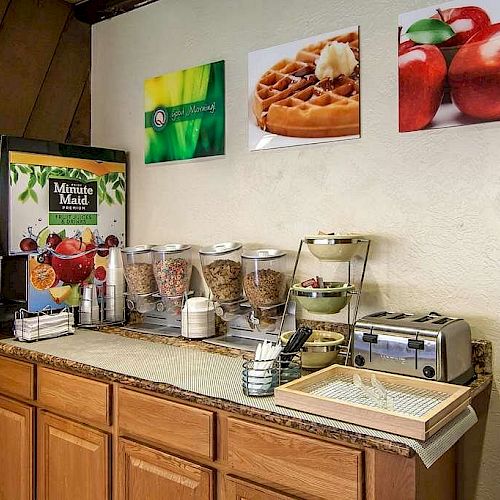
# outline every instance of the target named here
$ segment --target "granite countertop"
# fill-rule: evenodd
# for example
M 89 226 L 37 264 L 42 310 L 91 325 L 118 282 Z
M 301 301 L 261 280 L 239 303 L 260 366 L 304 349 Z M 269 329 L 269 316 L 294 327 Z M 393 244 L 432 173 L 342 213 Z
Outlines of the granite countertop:
M 126 375 L 118 371 L 99 368 L 87 363 L 74 360 L 83 357 L 71 351 L 71 346 L 76 343 L 77 333 L 74 337 L 65 337 L 48 341 L 53 345 L 64 344 L 66 350 L 57 356 L 50 353 L 51 349 L 44 348 L 43 344 L 50 345 L 43 342 L 32 344 L 21 343 L 11 340 L 0 340 L 0 353 L 22 360 L 34 362 L 55 368 L 67 370 L 73 373 L 109 382 L 116 382 L 128 386 L 138 388 L 214 408 L 314 434 L 342 441 L 359 446 L 374 448 L 408 457 L 414 456 L 415 452 L 409 445 L 392 440 L 367 435 L 318 423 L 252 406 L 252 398 L 248 398 L 245 404 L 237 403 L 224 398 L 216 398 L 200 394 L 194 391 L 182 389 L 174 385 L 153 381 L 152 377 L 139 378 Z M 146 335 L 129 331 L 119 328 L 107 328 L 100 332 L 111 337 L 100 337 L 104 339 L 113 340 L 111 336 L 120 335 L 120 341 L 124 337 L 148 342 L 147 347 L 152 343 L 165 344 L 199 352 L 214 353 L 233 358 L 240 358 L 232 363 L 238 363 L 249 354 L 241 351 L 190 340 Z M 478 376 L 471 384 L 472 398 L 487 388 L 492 380 L 492 375 L 488 371 L 492 364 L 488 358 L 491 354 L 491 343 L 484 341 L 474 341 L 474 362 Z M 189 378 L 189 366 L 185 374 Z M 150 362 L 156 361 L 150 358 Z

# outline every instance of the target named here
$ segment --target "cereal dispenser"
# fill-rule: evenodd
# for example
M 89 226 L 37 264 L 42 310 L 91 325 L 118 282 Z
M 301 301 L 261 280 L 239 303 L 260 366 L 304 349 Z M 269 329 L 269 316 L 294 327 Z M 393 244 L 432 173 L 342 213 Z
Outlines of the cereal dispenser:
M 232 304 L 240 302 L 243 297 L 242 288 L 242 267 L 241 262 L 242 244 L 237 242 L 227 242 L 201 248 L 199 251 L 203 274 L 206 283 L 214 300 L 223 304 Z
M 274 331 L 277 321 L 281 320 L 283 308 L 286 298 L 287 283 L 286 270 L 286 253 L 280 250 L 272 249 L 246 250 L 242 256 L 244 282 L 244 291 L 251 309 L 250 321 L 254 328 L 263 331 Z
M 294 310 L 296 305 L 290 302 L 286 312 L 285 307 L 287 288 L 287 280 L 286 253 L 279 250 L 269 249 L 242 251 L 242 243 L 232 242 L 225 242 L 200 249 L 200 257 L 205 281 L 210 291 L 209 296 L 216 301 L 216 312 L 227 324 L 227 335 L 207 340 L 206 342 L 252 350 L 256 347 L 257 343 L 263 340 L 277 340 L 281 321 L 284 317 L 288 328 L 294 328 L 295 324 Z
M 126 328 L 130 330 L 169 336 L 180 336 L 181 320 L 181 311 L 184 300 L 189 294 L 189 289 L 192 267 L 190 246 L 183 244 L 168 244 L 160 246 L 142 245 L 124 248 L 122 252 L 124 264 L 124 273 L 128 288 L 127 297 L 127 305 L 130 311 L 139 313 L 139 321 L 130 323 Z
M 191 253 L 191 246 L 184 244 L 168 244 L 161 246 L 155 246 L 152 248 L 153 270 L 159 294 L 165 307 L 170 310 L 171 309 L 175 310 L 181 307 L 183 302 L 184 296 L 188 293 L 192 270 Z
M 153 271 L 152 260 L 152 247 L 149 245 L 139 245 L 137 246 L 122 248 L 122 255 L 125 279 L 127 284 L 127 305 L 130 310 L 134 310 L 142 314 L 149 312 L 155 308 L 155 302 L 152 295 L 157 291 L 157 286 Z

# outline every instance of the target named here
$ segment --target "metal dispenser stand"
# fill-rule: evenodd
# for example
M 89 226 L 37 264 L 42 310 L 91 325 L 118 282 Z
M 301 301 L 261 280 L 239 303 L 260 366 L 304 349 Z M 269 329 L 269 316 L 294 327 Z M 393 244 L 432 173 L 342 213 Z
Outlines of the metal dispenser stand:
M 355 286 L 355 290 L 351 292 L 353 296 L 344 309 L 336 313 L 331 314 L 331 316 L 342 314 L 345 308 L 347 316 L 346 323 L 348 334 L 348 340 L 347 349 L 344 349 L 345 359 L 345 365 L 350 364 L 351 350 L 354 327 L 357 318 L 364 279 L 370 248 L 371 240 L 364 238 L 358 237 L 355 244 L 360 248 L 355 253 L 346 260 L 341 260 L 323 259 L 315 256 L 318 260 L 346 266 L 346 273 L 347 283 Z M 307 242 L 307 237 L 300 241 L 293 270 L 291 285 L 288 291 L 286 305 L 286 309 L 290 302 L 295 302 L 292 299 L 292 287 L 295 282 L 296 274 L 302 252 L 303 244 Z M 283 321 L 279 330 L 280 335 L 284 328 Z M 325 238 L 331 237 L 334 235 L 324 235 Z M 321 239 L 322 235 L 318 235 L 317 238 Z
M 255 312 L 250 304 L 247 300 L 243 299 L 235 303 L 216 303 L 216 314 L 227 323 L 227 333 L 223 336 L 204 339 L 204 342 L 231 348 L 235 348 L 248 351 L 254 351 L 260 342 L 266 341 L 278 342 L 281 331 L 284 327 L 288 330 L 295 330 L 296 326 L 295 315 L 296 306 L 294 302 L 287 300 L 286 303 L 274 306 L 268 309 L 277 309 L 275 320 L 275 328 L 268 331 L 264 331 L 259 329 L 260 320 L 256 317 Z M 209 299 L 214 300 L 210 292 Z
M 135 311 L 141 314 L 142 321 L 138 323 L 127 324 L 123 328 L 130 331 L 141 333 L 152 334 L 170 337 L 181 337 L 181 311 L 186 301 L 194 293 L 190 291 L 189 293 L 184 293 L 182 296 L 169 298 L 173 300 L 179 301 L 179 305 L 172 304 L 171 307 L 167 307 L 159 294 L 151 294 L 140 296 L 128 293 L 127 306 L 131 312 Z M 174 308 L 179 310 L 174 311 Z

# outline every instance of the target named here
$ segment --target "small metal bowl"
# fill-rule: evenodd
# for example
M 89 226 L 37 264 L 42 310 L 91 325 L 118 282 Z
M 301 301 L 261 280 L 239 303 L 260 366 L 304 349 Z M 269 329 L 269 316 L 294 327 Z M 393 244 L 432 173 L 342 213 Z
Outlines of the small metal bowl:
M 309 369 L 319 369 L 329 366 L 335 362 L 341 345 L 345 339 L 344 335 L 340 333 L 322 330 L 313 330 L 312 334 L 302 348 L 302 368 Z M 290 337 L 294 331 L 282 332 L 281 339 L 282 344 L 286 345 Z
M 306 236 L 303 241 L 307 244 L 311 253 L 321 261 L 331 261 L 335 262 L 348 261 L 352 258 L 358 249 L 358 243 L 364 241 L 362 236 L 356 235 L 342 235 L 322 235 Z
M 348 303 L 355 288 L 353 285 L 349 285 L 337 282 L 326 282 L 324 288 L 317 288 L 303 287 L 298 284 L 292 285 L 292 295 L 297 302 L 305 309 L 309 312 L 320 314 L 335 314 L 342 310 Z

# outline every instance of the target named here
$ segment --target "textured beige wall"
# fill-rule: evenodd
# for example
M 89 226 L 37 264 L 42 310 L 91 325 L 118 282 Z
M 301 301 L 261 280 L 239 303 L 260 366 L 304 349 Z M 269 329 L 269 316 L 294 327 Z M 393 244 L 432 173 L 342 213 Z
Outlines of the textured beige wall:
M 472 324 L 474 335 L 494 341 L 497 367 L 500 361 L 500 216 L 499 123 L 403 134 L 397 132 L 397 80 L 396 32 L 398 12 L 433 4 L 427 0 L 335 0 L 299 1 L 165 0 L 93 27 L 92 122 L 93 144 L 130 150 L 130 243 L 183 241 L 197 245 L 232 239 L 295 250 L 300 237 L 317 229 L 354 230 L 373 237 L 374 243 L 362 313 L 384 308 L 399 310 L 436 310 L 466 318 Z M 361 24 L 362 76 L 362 139 L 292 149 L 250 153 L 247 148 L 247 51 L 350 26 Z M 143 161 L 143 79 L 162 73 L 220 59 L 226 59 L 227 113 L 227 155 L 221 159 L 146 168 Z M 499 499 L 498 472 L 500 468 L 500 396 L 493 391 L 478 483 L 477 499 Z

